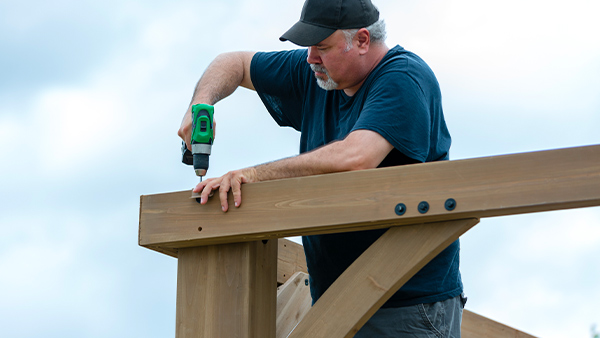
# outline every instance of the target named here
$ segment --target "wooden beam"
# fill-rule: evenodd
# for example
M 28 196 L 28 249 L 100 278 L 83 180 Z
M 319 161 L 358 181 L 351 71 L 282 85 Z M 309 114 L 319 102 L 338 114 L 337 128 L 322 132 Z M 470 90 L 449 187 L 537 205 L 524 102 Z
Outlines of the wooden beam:
M 464 310 L 462 319 L 461 334 L 462 338 L 534 338 L 536 337 L 518 330 L 485 317 L 477 314 L 470 311 Z
M 141 200 L 139 244 L 163 252 L 184 247 L 314 234 L 361 230 L 465 218 L 496 216 L 600 205 L 600 146 L 590 146 L 454 161 L 438 162 L 255 183 L 243 185 L 243 205 L 223 214 L 219 205 L 219 199 L 214 197 L 205 205 L 200 205 L 190 198 L 191 191 L 143 196 Z M 453 211 L 445 210 L 445 201 L 451 198 L 457 202 Z M 429 202 L 429 211 L 420 214 L 418 207 L 422 201 Z M 402 202 L 407 208 L 403 215 L 396 214 L 396 206 Z
M 276 327 L 276 276 L 277 242 L 272 240 L 179 249 L 178 256 L 176 318 L 176 338 L 202 338 L 225 337 L 256 338 L 275 337 Z
M 323 337 L 332 338 L 353 337 L 369 318 L 404 284 L 427 263 L 474 225 L 478 223 L 477 218 L 391 228 L 366 250 L 325 292 L 291 333 L 289 338 L 312 337 Z
M 278 244 L 277 271 L 277 284 L 279 285 L 283 284 L 297 272 L 300 271 L 307 272 L 306 261 L 303 246 L 297 243 L 284 239 L 279 239 Z

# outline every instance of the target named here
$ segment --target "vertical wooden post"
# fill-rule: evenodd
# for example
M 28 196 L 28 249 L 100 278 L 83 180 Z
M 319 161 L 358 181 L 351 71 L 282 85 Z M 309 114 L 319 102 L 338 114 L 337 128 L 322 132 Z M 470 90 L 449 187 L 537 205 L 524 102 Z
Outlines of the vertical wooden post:
M 276 302 L 277 240 L 261 241 L 196 247 L 179 249 L 178 256 L 176 322 L 176 338 L 222 337 L 263 338 L 275 337 L 276 327 Z

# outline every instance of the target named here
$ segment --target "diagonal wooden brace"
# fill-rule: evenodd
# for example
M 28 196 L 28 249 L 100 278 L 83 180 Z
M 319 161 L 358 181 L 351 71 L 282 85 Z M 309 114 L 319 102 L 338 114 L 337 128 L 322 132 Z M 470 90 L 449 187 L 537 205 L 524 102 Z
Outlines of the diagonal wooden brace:
M 292 332 L 289 338 L 312 337 L 322 337 L 333 338 L 352 337 L 385 302 L 403 285 L 426 264 L 469 229 L 478 223 L 479 219 L 466 219 L 391 228 L 363 253 L 329 288 Z
M 304 282 L 308 277 L 307 273 L 299 271 L 297 272 L 279 288 L 277 300 L 277 333 L 276 338 L 287 338 L 289 334 L 299 323 L 310 309 L 311 300 L 310 293 Z M 462 318 L 461 329 L 461 337 L 466 338 L 479 338 L 483 337 L 504 338 L 534 338 L 536 337 L 524 332 L 464 309 Z

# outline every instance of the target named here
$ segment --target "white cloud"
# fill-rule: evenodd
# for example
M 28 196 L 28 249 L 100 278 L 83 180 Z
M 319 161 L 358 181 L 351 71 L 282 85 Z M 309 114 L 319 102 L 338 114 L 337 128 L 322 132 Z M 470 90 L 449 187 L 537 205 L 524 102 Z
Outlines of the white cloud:
M 11 113 L 8 113 L 4 115 L 0 115 L 0 158 L 12 158 L 16 156 L 20 150 L 14 141 L 26 135 L 24 128 L 22 128 L 22 124 L 17 116 Z M 8 169 L 7 162 L 3 162 L 2 167 L 3 171 Z
M 31 108 L 32 113 L 27 125 L 30 146 L 34 149 L 39 157 L 39 173 L 52 175 L 80 169 L 82 163 L 95 163 L 99 157 L 105 157 L 108 151 L 115 147 L 120 135 L 126 131 L 125 127 L 119 120 L 125 110 L 118 97 L 109 93 L 93 89 L 79 88 L 52 88 L 43 91 Z
M 597 228 L 600 220 L 600 208 L 557 211 L 488 219 L 482 219 L 481 223 L 463 237 L 461 253 L 463 280 L 469 300 L 467 308 L 488 317 L 540 337 L 586 336 L 591 324 L 599 322 L 596 302 L 591 300 L 598 299 L 600 272 L 595 267 L 597 259 L 600 255 L 600 232 Z
M 600 253 L 600 215 L 597 208 L 572 211 L 562 211 L 536 215 L 530 219 L 531 223 L 519 238 L 516 238 L 513 244 L 516 247 L 526 248 L 527 251 L 518 256 L 525 263 L 537 263 L 549 260 L 558 268 L 567 268 L 574 265 L 578 265 L 576 258 L 590 256 L 595 253 Z
M 390 36 L 403 38 L 397 40 L 424 56 L 454 94 L 457 90 L 473 103 L 481 105 L 486 101 L 490 106 L 505 107 L 503 114 L 507 118 L 552 118 L 564 116 L 565 112 L 585 118 L 591 118 L 590 108 L 598 107 L 597 95 L 592 94 L 591 88 L 597 88 L 600 82 L 590 75 L 590 71 L 598 71 L 597 60 L 600 56 L 600 52 L 596 46 L 600 45 L 600 36 L 594 32 L 600 31 L 600 23 L 594 16 L 600 9 L 600 4 L 584 0 L 566 3 L 558 1 L 522 1 L 486 2 L 467 0 L 457 0 L 449 2 L 429 1 L 420 3 L 416 9 L 420 15 L 411 17 L 404 14 L 398 22 L 391 21 Z M 402 15 L 404 3 L 394 5 L 393 9 Z M 528 112 L 524 117 L 522 111 Z

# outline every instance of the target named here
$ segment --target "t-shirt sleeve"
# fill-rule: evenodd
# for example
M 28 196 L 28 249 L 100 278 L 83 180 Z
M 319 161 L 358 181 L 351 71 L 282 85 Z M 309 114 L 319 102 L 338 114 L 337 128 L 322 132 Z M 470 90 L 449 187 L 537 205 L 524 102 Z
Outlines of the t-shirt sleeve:
M 381 135 L 397 149 L 405 155 L 418 161 L 425 162 L 428 156 L 430 144 L 430 131 L 431 121 L 430 112 L 426 98 L 417 82 L 406 73 L 401 71 L 389 71 L 380 76 L 376 82 L 370 87 L 367 98 L 359 117 L 351 131 L 362 129 L 374 131 Z
M 259 96 L 269 112 L 276 122 L 281 126 L 289 126 L 299 131 L 301 127 L 304 95 L 306 88 L 306 82 L 307 70 L 310 71 L 306 59 L 306 50 L 293 50 L 280 52 L 256 53 L 252 59 L 250 73 L 252 82 Z

